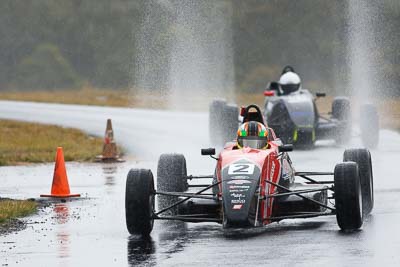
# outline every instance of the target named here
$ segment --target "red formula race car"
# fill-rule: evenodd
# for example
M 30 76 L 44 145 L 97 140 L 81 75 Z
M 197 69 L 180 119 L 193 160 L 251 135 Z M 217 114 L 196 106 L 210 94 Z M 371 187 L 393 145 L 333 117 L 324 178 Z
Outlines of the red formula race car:
M 349 149 L 344 152 L 344 161 L 336 165 L 333 172 L 296 172 L 288 154 L 292 149 L 292 145 L 284 145 L 275 135 L 272 129 L 268 129 L 269 133 L 268 147 L 261 149 L 247 147 L 239 148 L 236 143 L 228 143 L 218 157 L 214 157 L 215 149 L 202 149 L 202 155 L 209 155 L 218 161 L 213 175 L 197 176 L 187 175 L 185 157 L 179 154 L 162 154 L 159 159 L 157 173 L 157 190 L 155 190 L 152 171 L 145 169 L 131 169 L 126 180 L 126 222 L 128 230 L 131 234 L 148 235 L 152 230 L 154 220 L 179 220 L 187 222 L 218 222 L 225 228 L 258 227 L 286 219 L 335 215 L 339 226 L 343 230 L 355 230 L 362 226 L 364 216 L 370 213 L 373 207 L 373 179 L 370 152 L 365 149 Z M 244 121 L 254 120 L 264 122 L 258 106 L 250 105 L 246 110 Z M 313 176 L 324 176 L 334 178 L 329 180 L 317 181 Z M 213 182 L 202 184 L 188 182 L 199 179 Z M 156 196 L 158 201 L 158 210 L 154 209 Z

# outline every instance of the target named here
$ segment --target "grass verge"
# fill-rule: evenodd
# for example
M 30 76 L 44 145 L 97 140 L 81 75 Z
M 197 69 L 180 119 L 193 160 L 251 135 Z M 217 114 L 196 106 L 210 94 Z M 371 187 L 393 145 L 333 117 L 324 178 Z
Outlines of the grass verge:
M 127 98 L 128 90 L 105 90 L 88 87 L 77 90 L 67 90 L 45 91 L 12 91 L 0 92 L 0 99 L 5 100 L 30 101 L 40 102 L 74 104 L 90 105 L 109 106 L 129 106 L 129 99 Z
M 6 224 L 12 220 L 21 217 L 29 215 L 37 211 L 37 204 L 35 201 L 27 200 L 18 200 L 4 199 L 0 199 L 0 225 L 2 225 Z
M 146 94 L 145 96 L 131 93 L 129 89 L 100 89 L 88 86 L 78 89 L 48 91 L 44 90 L 34 91 L 0 91 L 0 99 L 3 100 L 28 101 L 48 103 L 74 104 L 103 106 L 120 107 L 152 108 L 163 109 L 167 107 L 166 105 L 165 96 L 158 94 Z
M 0 120 L 0 166 L 5 165 L 18 165 L 22 163 L 30 163 L 53 162 L 55 157 L 56 149 L 58 146 L 62 146 L 64 150 L 64 156 L 66 161 L 93 161 L 96 155 L 101 154 L 103 142 L 102 138 L 92 137 L 77 129 L 65 128 L 57 126 L 39 124 L 22 122 L 7 120 Z

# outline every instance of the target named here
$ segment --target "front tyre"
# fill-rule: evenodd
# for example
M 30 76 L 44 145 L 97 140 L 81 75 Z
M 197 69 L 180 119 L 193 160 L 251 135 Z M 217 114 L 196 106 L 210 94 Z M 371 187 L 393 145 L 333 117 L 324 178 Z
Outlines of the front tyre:
M 310 150 L 314 148 L 315 144 L 315 132 L 314 128 L 307 128 L 303 129 L 295 129 L 293 136 L 294 136 L 293 141 L 294 146 L 299 149 Z
M 362 196 L 360 182 L 359 172 L 357 163 L 353 162 L 343 162 L 345 163 L 340 163 L 335 166 L 334 175 L 334 187 L 335 193 L 334 193 L 336 212 L 337 223 L 341 229 L 346 231 L 359 229 L 362 225 L 363 221 L 362 202 Z
M 127 228 L 130 234 L 135 234 L 145 236 L 149 235 L 153 228 L 154 218 L 153 219 L 155 205 L 154 199 L 155 193 L 153 175 L 151 170 L 141 169 L 131 169 L 128 174 L 126 182 L 125 201 L 125 206 L 126 222 Z
M 343 160 L 345 162 L 353 162 L 357 163 L 359 171 L 362 195 L 363 213 L 364 215 L 368 215 L 372 211 L 374 204 L 373 179 L 371 156 L 369 150 L 365 149 L 348 149 L 344 151 Z

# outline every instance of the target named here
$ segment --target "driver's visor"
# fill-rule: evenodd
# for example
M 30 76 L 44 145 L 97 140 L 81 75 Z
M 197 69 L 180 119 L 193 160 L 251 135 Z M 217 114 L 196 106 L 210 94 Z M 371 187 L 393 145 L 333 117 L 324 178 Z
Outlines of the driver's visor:
M 281 88 L 284 93 L 287 94 L 294 92 L 298 90 L 300 86 L 300 84 L 287 84 L 285 85 L 281 85 Z
M 238 143 L 241 148 L 246 147 L 248 147 L 258 149 L 262 149 L 266 148 L 268 142 L 267 138 L 258 137 L 252 136 L 248 136 L 250 137 L 239 137 L 238 139 Z

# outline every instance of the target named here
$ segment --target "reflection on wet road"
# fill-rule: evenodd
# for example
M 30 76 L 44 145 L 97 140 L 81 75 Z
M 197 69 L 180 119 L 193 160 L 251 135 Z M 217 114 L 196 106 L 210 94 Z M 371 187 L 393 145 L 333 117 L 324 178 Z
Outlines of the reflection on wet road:
M 70 216 L 68 204 L 64 203 L 56 203 L 53 207 L 53 213 L 55 216 L 56 221 L 56 225 L 58 225 L 58 227 L 56 235 L 56 239 L 59 246 L 58 249 L 58 258 L 68 258 L 70 257 L 69 248 L 69 234 L 65 224 L 68 222 Z
M 199 149 L 208 143 L 206 134 L 164 144 L 170 133 L 159 139 L 148 136 L 147 148 L 154 150 L 141 160 L 115 164 L 94 164 L 66 163 L 71 191 L 82 194 L 82 198 L 64 202 L 55 201 L 42 208 L 38 214 L 28 218 L 26 230 L 0 236 L 0 257 L 2 266 L 208 266 L 245 266 L 266 265 L 291 266 L 400 266 L 400 236 L 397 231 L 400 218 L 400 182 L 396 165 L 400 158 L 400 134 L 385 130 L 381 134 L 381 142 L 378 148 L 372 151 L 375 193 L 375 207 L 360 231 L 345 234 L 339 231 L 335 217 L 324 217 L 300 220 L 289 220 L 258 229 L 224 231 L 220 225 L 210 223 L 188 224 L 176 222 L 156 222 L 150 238 L 146 239 L 129 235 L 126 229 L 124 204 L 125 178 L 130 168 L 150 168 L 155 172 L 159 149 L 165 152 L 181 151 L 187 155 L 189 174 L 210 174 L 216 162 L 199 155 Z M 63 118 L 70 116 L 65 125 L 79 127 L 91 133 L 103 134 L 104 122 L 108 116 L 115 118 L 114 130 L 121 135 L 116 139 L 133 153 L 144 146 L 144 139 L 135 139 L 135 134 L 143 135 L 157 122 L 161 128 L 170 122 L 170 117 L 179 116 L 178 120 L 187 120 L 185 127 L 189 126 L 207 129 L 206 114 L 195 114 L 193 118 L 187 114 L 150 112 L 148 116 L 155 122 L 143 128 L 139 127 L 132 128 L 132 123 L 138 110 L 123 109 L 72 107 L 64 106 L 59 114 L 50 112 L 53 106 L 41 104 L 39 110 L 41 121 L 52 123 L 59 115 Z M 40 193 L 49 192 L 54 164 L 38 165 L 0 168 L 0 197 L 37 198 Z M 331 171 L 336 163 L 341 161 L 344 149 L 327 142 L 318 144 L 317 149 L 310 151 L 296 151 L 291 154 L 297 171 Z M 35 115 L 35 109 L 31 110 L 33 104 L 29 104 L 20 115 L 13 114 L 13 118 L 24 119 L 24 111 Z M 354 138 L 349 147 L 360 147 L 360 139 Z M 7 116 L 7 108 L 0 104 L 0 116 Z M 146 121 L 139 119 L 138 125 L 145 125 Z M 83 122 L 78 123 L 80 115 Z

